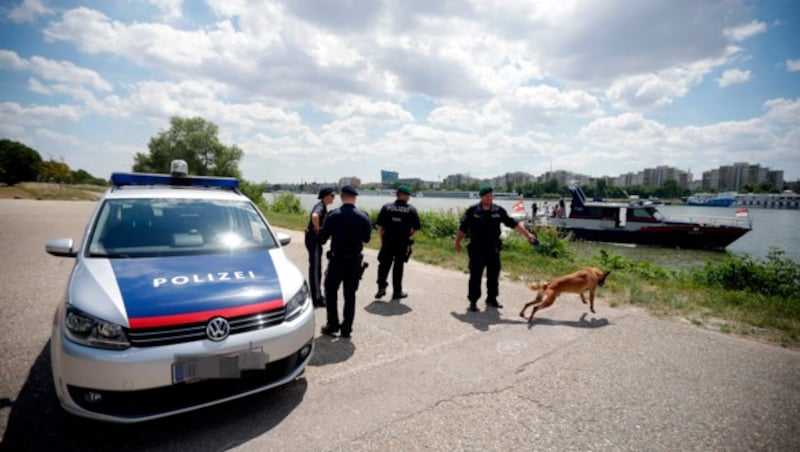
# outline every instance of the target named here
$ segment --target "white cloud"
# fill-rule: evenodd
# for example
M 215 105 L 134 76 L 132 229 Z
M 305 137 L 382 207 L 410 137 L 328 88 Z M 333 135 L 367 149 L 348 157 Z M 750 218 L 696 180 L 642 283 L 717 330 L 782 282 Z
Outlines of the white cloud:
M 719 87 L 724 88 L 736 84 L 744 83 L 750 79 L 751 72 L 749 70 L 743 71 L 739 69 L 732 69 L 730 70 L 725 70 L 720 77 L 716 79 Z
M 743 41 L 751 37 L 764 32 L 768 29 L 765 23 L 753 20 L 750 23 L 731 28 L 724 29 L 724 35 L 736 41 Z
M 536 86 L 527 86 L 517 88 L 514 95 L 520 106 L 548 111 L 546 110 L 590 116 L 601 114 L 598 100 L 593 96 L 583 91 L 573 90 L 565 92 L 553 87 L 545 85 L 540 85 Z
M 779 98 L 769 100 L 764 103 L 764 107 L 766 111 L 765 118 L 767 121 L 788 126 L 796 130 L 800 130 L 800 98 L 790 99 Z
M 44 30 L 45 38 L 52 41 L 65 41 L 74 43 L 78 48 L 91 54 L 106 53 L 123 56 L 144 67 L 196 67 L 213 54 L 209 34 L 203 31 L 188 32 L 172 28 L 164 24 L 135 23 L 131 25 L 112 20 L 104 14 L 98 11 L 81 7 L 65 12 L 60 21 L 50 23 Z
M 794 166 L 800 163 L 797 147 L 800 136 L 800 100 L 774 99 L 763 104 L 766 112 L 763 116 L 737 121 L 726 121 L 703 126 L 669 127 L 640 114 L 626 113 L 613 117 L 605 117 L 593 121 L 579 130 L 579 137 L 586 147 L 593 151 L 593 163 L 602 158 L 606 167 L 616 167 L 621 169 L 611 175 L 625 172 L 622 168 L 634 171 L 662 164 L 684 168 L 690 165 L 697 172 L 740 161 L 749 161 L 768 166 L 770 161 L 787 163 Z M 584 166 L 588 174 L 597 174 L 590 164 Z M 770 155 L 769 161 L 760 161 L 759 156 Z M 783 167 L 779 169 L 796 171 L 796 167 Z
M 9 51 L 0 49 L 0 67 L 19 70 L 24 69 L 26 65 L 26 63 L 23 59 L 18 56 L 16 52 Z
M 44 139 L 50 140 L 56 142 L 67 144 L 73 146 L 78 146 L 82 144 L 78 138 L 74 136 L 54 131 L 50 129 L 44 128 L 38 128 L 35 132 L 37 137 Z
M 95 71 L 77 66 L 71 62 L 62 60 L 58 61 L 45 58 L 38 56 L 34 56 L 29 59 L 20 58 L 15 52 L 0 50 L 0 61 L 11 68 L 30 72 L 45 79 L 56 82 L 60 82 L 66 85 L 80 87 L 84 86 L 97 91 L 112 91 L 112 85 Z
M 179 19 L 183 16 L 182 11 L 183 0 L 148 0 L 148 2 L 154 5 L 162 12 L 162 16 L 167 20 L 172 20 Z
M 611 84 L 605 92 L 607 98 L 615 108 L 622 110 L 646 111 L 671 104 L 675 99 L 683 97 L 688 93 L 690 89 L 700 83 L 703 79 L 714 67 L 724 63 L 724 58 L 702 60 L 683 66 L 677 66 L 655 73 L 639 74 L 618 79 Z
M 37 127 L 41 125 L 63 120 L 75 123 L 84 116 L 84 110 L 80 107 L 73 105 L 62 105 L 46 106 L 42 105 L 24 106 L 11 102 L 0 103 L 0 122 L 4 122 L 10 124 L 14 124 L 25 127 Z
M 449 129 L 459 131 L 471 131 L 475 132 L 503 128 L 510 121 L 510 116 L 501 113 L 496 111 L 487 110 L 477 111 L 473 109 L 451 105 L 439 107 L 431 111 L 427 119 L 430 124 L 436 128 L 443 129 Z
M 8 14 L 8 18 L 17 23 L 32 22 L 41 16 L 52 14 L 52 9 L 47 7 L 44 1 L 40 0 L 23 0 L 21 4 L 11 9 Z
M 388 124 L 400 124 L 412 121 L 414 117 L 401 106 L 390 102 L 374 102 L 364 98 L 354 98 L 356 97 L 345 100 L 330 111 L 337 116 L 342 118 L 354 116 L 363 117 L 379 123 Z
M 766 25 L 745 0 L 706 2 L 687 0 L 632 2 L 625 0 L 545 0 L 530 2 L 503 0 L 380 2 L 357 0 L 336 6 L 324 1 L 240 1 L 191 3 L 180 0 L 138 0 L 136 11 L 119 17 L 114 7 L 66 9 L 34 28 L 45 38 L 45 46 L 22 47 L 4 43 L 0 53 L 0 78 L 14 71 L 25 74 L 17 92 L 3 93 L 0 130 L 56 143 L 69 129 L 77 120 L 81 130 L 108 131 L 103 138 L 82 136 L 83 148 L 90 142 L 124 150 L 146 148 L 147 138 L 168 125 L 170 116 L 200 116 L 218 125 L 221 139 L 246 151 L 242 166 L 246 178 L 291 181 L 353 174 L 374 181 L 383 162 L 388 161 L 406 176 L 428 178 L 466 170 L 487 177 L 510 170 L 545 171 L 549 168 L 612 174 L 654 165 L 704 161 L 702 142 L 715 157 L 758 155 L 783 155 L 799 134 L 792 125 L 799 90 L 758 85 L 774 75 L 763 72 L 759 50 L 748 38 L 771 39 L 783 29 Z M 696 92 L 707 97 L 729 94 L 712 88 L 748 81 L 750 106 L 726 98 L 736 107 L 722 112 L 721 102 L 696 103 Z M 800 70 L 800 61 L 780 55 L 787 71 Z M 109 174 L 108 162 L 95 162 L 100 174 Z M 727 68 L 745 65 L 753 71 Z M 100 118 L 106 127 L 93 126 Z

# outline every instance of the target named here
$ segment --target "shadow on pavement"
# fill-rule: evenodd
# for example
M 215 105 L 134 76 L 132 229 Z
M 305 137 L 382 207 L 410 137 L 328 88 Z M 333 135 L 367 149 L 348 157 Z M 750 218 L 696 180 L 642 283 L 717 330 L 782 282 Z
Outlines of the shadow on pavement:
M 475 328 L 481 331 L 488 331 L 491 325 L 508 324 L 526 324 L 524 320 L 509 319 L 500 317 L 500 310 L 493 308 L 488 308 L 483 311 L 475 312 L 470 312 L 465 308 L 465 313 L 451 312 L 451 316 L 460 321 L 471 324 Z
M 348 339 L 343 339 L 338 337 L 334 337 L 322 335 L 315 339 L 315 348 L 314 353 L 309 364 L 311 366 L 321 366 L 343 362 L 352 357 L 355 352 L 355 345 Z M 353 335 L 358 333 L 354 330 Z
M 375 300 L 364 308 L 364 310 L 372 314 L 384 316 L 395 316 L 404 315 L 413 311 L 408 305 L 401 303 L 399 300 L 393 299 L 386 302 Z
M 605 318 L 598 319 L 593 317 L 592 319 L 586 321 L 587 313 L 583 313 L 577 321 L 572 321 L 554 320 L 546 318 L 540 318 L 534 317 L 533 321 L 528 324 L 528 329 L 532 328 L 536 325 L 564 326 L 568 326 L 580 328 L 597 328 L 610 325 L 610 322 Z
M 129 425 L 104 423 L 80 418 L 66 413 L 59 405 L 53 386 L 48 341 L 31 368 L 28 377 L 12 407 L 0 450 L 165 450 L 226 450 L 246 442 L 274 428 L 300 404 L 307 390 L 307 381 L 302 377 L 286 385 L 247 397 L 196 411 L 153 421 Z

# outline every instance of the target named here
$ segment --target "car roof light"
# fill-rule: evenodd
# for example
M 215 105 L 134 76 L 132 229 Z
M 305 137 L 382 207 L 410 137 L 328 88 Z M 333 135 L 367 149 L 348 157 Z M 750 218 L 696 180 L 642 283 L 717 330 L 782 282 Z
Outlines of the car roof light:
M 111 181 L 113 185 L 119 187 L 133 185 L 153 185 L 176 186 L 209 187 L 229 189 L 237 190 L 239 185 L 237 178 L 225 177 L 187 176 L 175 176 L 164 174 L 142 173 L 121 173 L 117 172 L 111 174 Z
M 172 176 L 188 176 L 188 163 L 184 160 L 173 160 L 170 167 L 171 171 L 170 172 Z

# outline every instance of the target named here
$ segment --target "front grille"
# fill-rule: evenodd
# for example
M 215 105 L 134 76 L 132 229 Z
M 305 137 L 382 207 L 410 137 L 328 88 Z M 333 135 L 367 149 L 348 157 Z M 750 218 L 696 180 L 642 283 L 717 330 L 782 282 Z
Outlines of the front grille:
M 206 322 L 165 327 L 134 329 L 128 331 L 128 339 L 133 347 L 151 347 L 188 342 L 206 339 Z M 282 307 L 278 309 L 236 317 L 227 318 L 231 328 L 231 335 L 257 330 L 277 325 L 284 321 L 286 308 Z
M 164 387 L 142 390 L 122 391 L 97 390 L 69 385 L 68 389 L 70 396 L 76 404 L 89 411 L 115 416 L 130 422 L 146 417 L 167 414 L 182 410 L 239 396 L 272 387 L 285 382 L 288 377 L 296 373 L 306 364 L 314 342 L 310 341 L 294 353 L 282 359 L 268 363 L 263 370 L 243 370 L 240 378 L 207 380 L 191 383 L 181 383 Z

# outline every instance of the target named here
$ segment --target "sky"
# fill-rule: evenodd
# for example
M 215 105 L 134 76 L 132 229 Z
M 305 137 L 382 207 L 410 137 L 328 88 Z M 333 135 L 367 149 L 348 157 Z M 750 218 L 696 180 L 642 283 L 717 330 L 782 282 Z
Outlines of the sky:
M 4 0 L 0 4 L 0 137 L 22 142 L 42 154 L 102 178 L 132 168 L 136 152 L 147 153 L 150 138 L 170 128 L 170 117 L 201 117 L 219 127 L 219 141 L 245 151 L 239 166 L 245 179 L 257 183 L 324 183 L 355 175 L 365 183 L 380 181 L 380 170 L 398 171 L 400 177 L 437 181 L 458 172 L 482 179 L 520 170 L 537 176 L 547 171 L 564 170 L 595 177 L 619 175 L 665 165 L 691 172 L 696 180 L 706 171 L 742 161 L 784 171 L 785 181 L 800 180 L 800 0 L 402 0 L 235 0 L 217 1 L 143 0 L 94 1 Z

